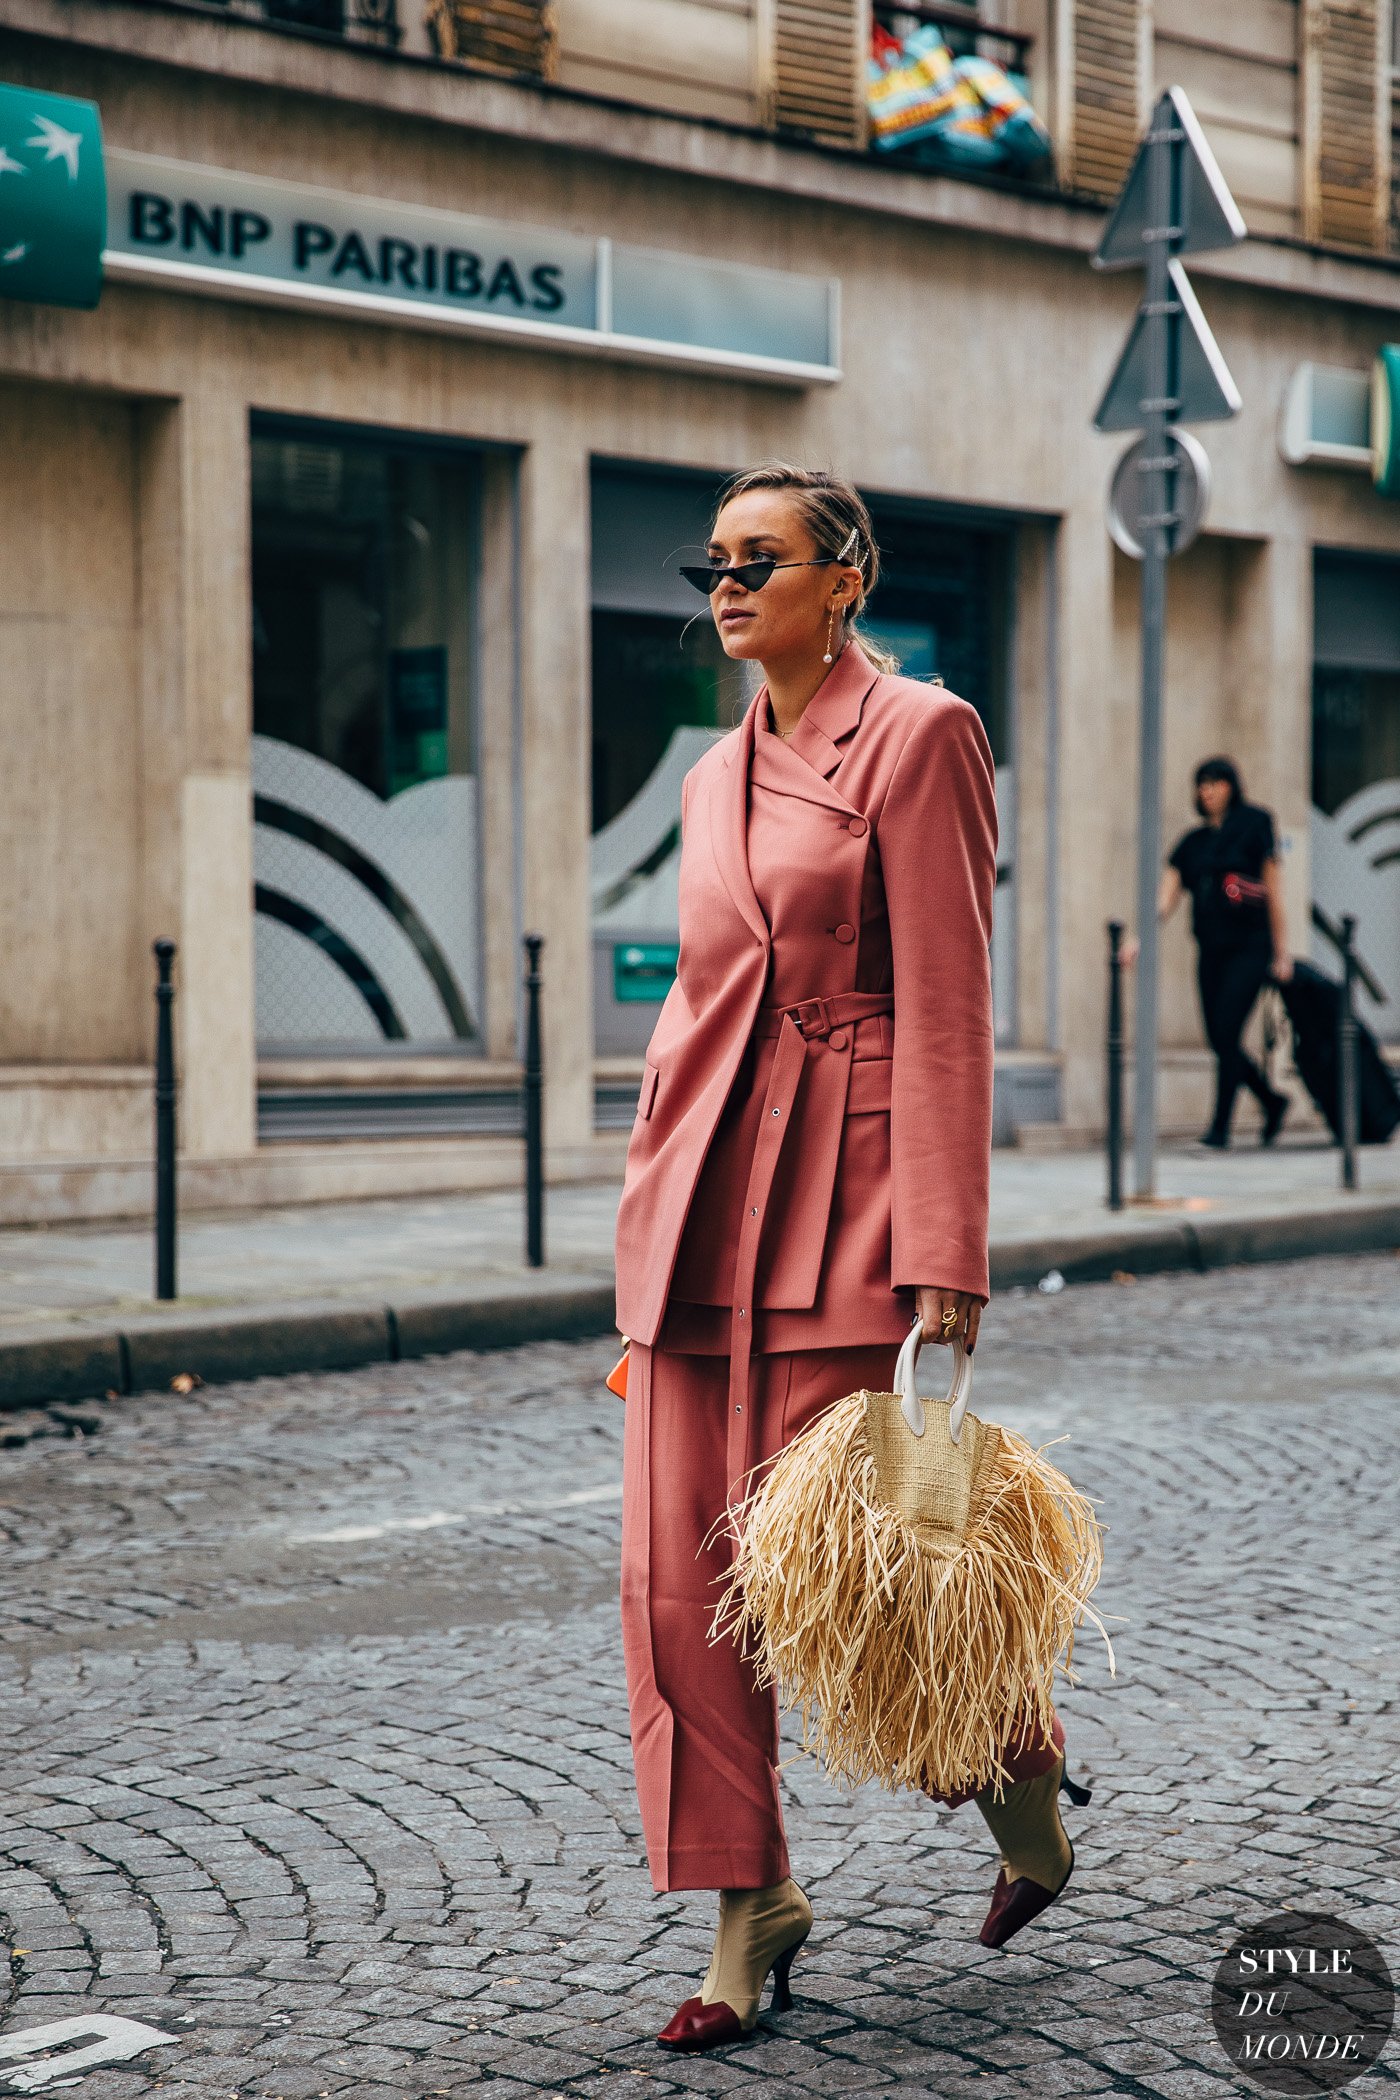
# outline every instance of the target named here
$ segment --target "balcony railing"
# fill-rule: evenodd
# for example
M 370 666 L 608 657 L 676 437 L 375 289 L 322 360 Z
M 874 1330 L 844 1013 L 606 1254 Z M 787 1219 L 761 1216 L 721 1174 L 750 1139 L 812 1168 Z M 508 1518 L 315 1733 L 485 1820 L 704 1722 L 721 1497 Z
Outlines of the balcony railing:
M 939 29 L 951 49 L 958 54 L 973 53 L 993 59 L 1007 71 L 1024 77 L 1028 73 L 1030 52 L 1035 39 L 1030 34 L 994 26 L 981 19 L 975 6 L 948 4 L 930 4 L 930 0 L 875 0 L 874 13 L 883 28 L 902 37 L 918 26 L 931 25 Z
M 274 25 L 316 37 L 372 44 L 413 56 L 434 57 L 522 81 L 549 82 L 568 75 L 561 58 L 561 41 L 568 50 L 568 0 L 199 0 L 199 4 L 225 18 Z M 760 118 L 781 134 L 859 150 L 869 142 L 864 62 L 830 26 L 829 16 L 839 27 L 856 9 L 856 0 L 777 0 L 779 12 L 770 105 Z M 1029 99 L 1030 60 L 1036 39 L 1029 33 L 988 22 L 971 0 L 872 0 L 875 21 L 901 40 L 921 26 L 936 28 L 953 55 L 989 58 L 1013 77 Z M 970 164 L 955 154 L 940 160 L 937 141 L 885 148 L 886 156 L 903 167 L 933 165 L 955 172 Z M 1049 157 L 1040 162 L 1008 161 L 1003 171 L 1038 184 L 1055 178 Z M 677 66 L 677 90 L 687 89 L 691 76 Z M 640 0 L 667 13 L 666 0 Z
M 396 48 L 401 38 L 397 0 L 203 0 L 203 4 L 229 17 L 275 24 L 338 38 Z

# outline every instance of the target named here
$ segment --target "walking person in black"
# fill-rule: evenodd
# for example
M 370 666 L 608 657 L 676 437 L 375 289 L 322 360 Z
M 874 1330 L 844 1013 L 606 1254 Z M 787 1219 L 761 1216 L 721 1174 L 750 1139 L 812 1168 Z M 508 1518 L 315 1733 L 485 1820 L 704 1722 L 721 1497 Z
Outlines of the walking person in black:
M 1218 1065 L 1214 1116 L 1200 1142 L 1215 1149 L 1227 1148 L 1234 1099 L 1241 1084 L 1255 1094 L 1265 1115 L 1261 1143 L 1274 1142 L 1290 1102 L 1241 1047 L 1241 1037 L 1257 997 L 1268 979 L 1284 983 L 1293 975 L 1283 909 L 1280 860 L 1271 812 L 1244 799 L 1237 769 L 1227 756 L 1205 759 L 1195 772 L 1195 804 L 1204 822 L 1182 835 L 1170 854 L 1158 889 L 1158 921 L 1167 920 L 1185 892 L 1192 899 L 1192 930 L 1198 945 L 1198 983 L 1206 1034 Z M 1133 962 L 1140 945 L 1134 937 L 1123 945 L 1123 961 Z

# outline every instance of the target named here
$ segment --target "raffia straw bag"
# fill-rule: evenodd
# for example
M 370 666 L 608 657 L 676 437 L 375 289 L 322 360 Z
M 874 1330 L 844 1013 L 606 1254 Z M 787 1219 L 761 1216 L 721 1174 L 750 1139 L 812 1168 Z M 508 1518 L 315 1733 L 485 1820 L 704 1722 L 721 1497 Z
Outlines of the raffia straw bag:
M 900 1350 L 893 1393 L 856 1392 L 830 1408 L 770 1462 L 751 1497 L 722 1521 L 737 1543 L 709 1637 L 738 1639 L 787 1707 L 801 1710 L 803 1743 L 837 1779 L 952 1793 L 1007 1782 L 1002 1752 L 1049 1736 L 1055 1671 L 1077 1682 L 1071 1663 L 1075 1627 L 1086 1614 L 1104 1636 L 1112 1674 L 1115 1660 L 1101 1617 L 1087 1602 L 1102 1570 L 1102 1532 L 1089 1499 L 1017 1433 L 968 1413 L 972 1360 L 955 1342 L 953 1382 L 946 1400 L 925 1406 L 913 1383 L 922 1333 L 918 1320 Z

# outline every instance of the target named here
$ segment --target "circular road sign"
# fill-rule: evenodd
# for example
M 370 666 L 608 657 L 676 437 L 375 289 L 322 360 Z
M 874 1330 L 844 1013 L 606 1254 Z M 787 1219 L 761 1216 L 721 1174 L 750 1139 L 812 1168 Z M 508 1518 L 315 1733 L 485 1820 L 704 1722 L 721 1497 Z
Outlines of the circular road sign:
M 1146 549 L 1146 517 L 1150 483 L 1158 479 L 1146 472 L 1149 439 L 1145 436 L 1137 440 L 1120 459 L 1112 477 L 1107 510 L 1108 527 L 1115 544 L 1132 559 L 1143 559 Z M 1203 522 L 1210 495 L 1211 475 L 1209 458 L 1200 442 L 1187 431 L 1174 428 L 1167 433 L 1167 443 L 1175 465 L 1173 507 L 1178 516 L 1168 535 L 1168 553 L 1182 552 L 1196 537 Z

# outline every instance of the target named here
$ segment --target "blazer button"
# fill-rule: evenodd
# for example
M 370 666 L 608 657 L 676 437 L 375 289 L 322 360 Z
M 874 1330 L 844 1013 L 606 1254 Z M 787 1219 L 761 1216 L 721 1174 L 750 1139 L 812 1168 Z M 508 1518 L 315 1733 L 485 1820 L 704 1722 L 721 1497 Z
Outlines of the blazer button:
M 854 927 L 848 923 L 842 922 L 833 929 L 835 939 L 844 945 L 853 942 L 856 936 Z
M 843 1051 L 847 1047 L 848 1039 L 844 1031 L 838 1030 L 829 1037 L 829 1045 L 832 1050 L 838 1052 Z
M 863 817 L 855 816 L 849 820 L 847 827 L 850 834 L 857 839 L 865 836 L 868 830 L 868 823 Z

